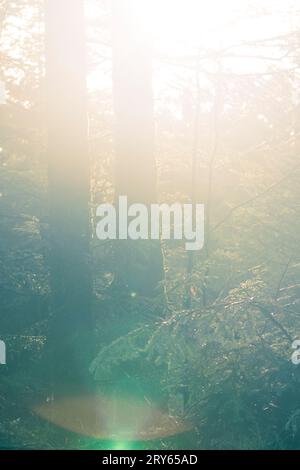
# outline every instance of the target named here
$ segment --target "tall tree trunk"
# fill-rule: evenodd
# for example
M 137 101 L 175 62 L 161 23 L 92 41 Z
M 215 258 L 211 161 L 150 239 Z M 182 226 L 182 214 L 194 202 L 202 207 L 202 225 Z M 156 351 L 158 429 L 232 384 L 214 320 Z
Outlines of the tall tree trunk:
M 134 203 L 143 203 L 149 205 L 156 201 L 156 167 L 154 153 L 154 131 L 151 53 L 146 36 L 136 19 L 134 6 L 132 0 L 112 0 L 113 8 L 113 77 L 114 105 L 116 125 L 116 196 L 127 196 L 129 204 Z M 163 279 L 162 255 L 159 241 L 152 241 L 121 241 L 118 245 L 118 280 L 132 292 L 150 297 L 156 294 L 159 282 Z
M 53 356 L 55 376 L 74 381 L 86 376 L 89 355 L 87 349 L 91 343 L 90 335 L 92 326 L 91 311 L 91 279 L 89 267 L 89 168 L 87 139 L 85 45 L 83 0 L 46 0 L 46 59 L 47 93 L 48 154 L 49 168 L 50 278 L 52 296 L 51 309 L 52 314 L 49 343 Z

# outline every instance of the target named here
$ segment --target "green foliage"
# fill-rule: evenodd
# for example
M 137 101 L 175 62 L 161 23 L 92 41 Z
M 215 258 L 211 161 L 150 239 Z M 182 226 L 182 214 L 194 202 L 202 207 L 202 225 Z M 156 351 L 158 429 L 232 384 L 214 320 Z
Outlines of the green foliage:
M 171 404 L 179 393 L 184 397 L 184 413 L 194 424 L 198 434 L 198 445 L 205 448 L 273 448 L 297 445 L 297 424 L 298 408 L 297 401 L 289 401 L 287 397 L 297 395 L 300 376 L 290 360 L 293 332 L 300 329 L 299 320 L 293 321 L 292 327 L 277 300 L 270 298 L 266 284 L 261 277 L 259 270 L 255 270 L 252 276 L 230 291 L 226 297 L 217 300 L 206 308 L 169 312 L 168 318 L 160 323 L 144 326 L 115 341 L 101 351 L 93 362 L 90 370 L 98 381 L 113 374 L 114 369 L 131 361 L 143 361 L 149 370 L 158 369 L 153 383 L 162 382 Z

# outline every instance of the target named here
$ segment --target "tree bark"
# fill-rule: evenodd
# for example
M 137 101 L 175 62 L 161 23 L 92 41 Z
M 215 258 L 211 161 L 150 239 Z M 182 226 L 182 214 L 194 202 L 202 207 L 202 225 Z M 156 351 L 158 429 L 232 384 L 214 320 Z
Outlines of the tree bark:
M 151 52 L 147 38 L 135 15 L 135 11 L 132 0 L 112 0 L 113 10 L 113 78 L 114 106 L 116 127 L 115 134 L 116 160 L 115 164 L 116 194 L 116 203 L 119 196 L 128 196 L 128 204 L 137 203 L 150 204 L 156 202 L 156 166 L 154 152 L 154 129 Z M 127 287 L 129 291 L 151 297 L 158 293 L 158 286 L 163 278 L 163 268 L 161 247 L 159 241 L 144 240 L 134 241 L 119 241 L 117 252 L 117 260 L 118 268 L 117 277 L 121 284 Z
M 87 141 L 85 45 L 83 0 L 46 0 L 46 60 L 47 102 L 46 109 L 48 133 L 48 154 L 50 250 L 51 324 L 49 342 L 55 369 L 55 376 L 74 381 L 86 375 L 88 366 L 88 348 L 91 343 L 89 337 L 92 328 L 91 307 L 91 297 L 92 291 L 89 264 L 89 202 L 90 198 L 88 148 Z

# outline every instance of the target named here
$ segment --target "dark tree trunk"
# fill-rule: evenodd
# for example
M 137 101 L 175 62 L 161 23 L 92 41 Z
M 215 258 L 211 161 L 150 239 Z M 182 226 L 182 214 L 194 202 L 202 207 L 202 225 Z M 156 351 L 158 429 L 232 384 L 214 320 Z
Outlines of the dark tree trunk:
M 50 258 L 51 310 L 51 322 L 49 346 L 53 354 L 55 376 L 62 377 L 66 380 L 77 380 L 87 374 L 90 338 L 92 324 L 91 313 L 91 279 L 89 267 L 89 199 L 90 199 L 86 107 L 84 10 L 82 0 L 46 0 L 46 55 L 47 101 L 48 150 L 49 172 Z
M 156 166 L 154 152 L 154 130 L 151 51 L 146 36 L 135 19 L 135 14 L 131 0 L 112 0 L 113 8 L 113 82 L 116 129 L 115 139 L 116 145 L 116 198 L 127 195 L 129 203 L 143 203 L 148 205 L 156 201 Z M 117 276 L 122 285 L 127 287 L 130 291 L 150 297 L 158 293 L 158 286 L 163 278 L 163 268 L 160 241 L 142 241 L 122 241 L 118 243 L 117 258 L 118 269 Z

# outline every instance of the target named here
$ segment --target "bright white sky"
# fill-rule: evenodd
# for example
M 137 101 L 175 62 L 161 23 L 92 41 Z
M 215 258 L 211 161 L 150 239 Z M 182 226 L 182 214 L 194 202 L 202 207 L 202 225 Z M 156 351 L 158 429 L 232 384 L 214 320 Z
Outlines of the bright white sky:
M 136 7 L 145 26 L 158 39 L 165 43 L 183 42 L 187 44 L 200 43 L 210 47 L 222 41 L 239 37 L 259 36 L 272 34 L 276 30 L 285 28 L 283 15 L 285 16 L 291 5 L 296 2 L 291 0 L 196 0 L 134 0 Z M 258 27 L 254 33 L 253 29 L 253 17 Z M 263 16 L 262 20 L 256 20 L 259 13 Z
M 188 46 L 200 44 L 209 47 L 218 46 L 220 42 L 244 39 L 260 39 L 284 33 L 293 26 L 290 13 L 300 9 L 300 0 L 132 0 L 134 10 L 137 16 L 137 21 L 143 24 L 143 28 L 163 47 L 177 47 L 179 42 Z M 94 0 L 87 0 L 87 12 L 94 17 L 95 13 Z M 102 0 L 102 4 L 110 5 L 108 1 Z
M 132 0 L 136 14 L 137 24 L 145 30 L 152 39 L 156 53 L 166 55 L 170 57 L 185 54 L 194 55 L 198 49 L 218 50 L 247 41 L 257 41 L 277 37 L 297 29 L 299 25 L 300 0 Z M 258 56 L 278 57 L 283 53 L 269 44 L 265 47 L 251 47 L 236 48 L 231 51 L 239 57 L 226 60 L 226 66 L 238 73 L 252 73 L 264 71 L 273 61 L 251 58 Z M 95 6 L 95 0 L 87 0 L 87 15 L 96 22 L 97 10 Z M 96 71 L 97 77 L 91 77 L 91 81 L 99 84 L 101 73 Z M 109 5 L 109 1 L 102 0 L 101 5 Z M 283 62 L 283 66 L 289 66 L 288 62 Z M 167 71 L 161 72 L 166 78 Z

